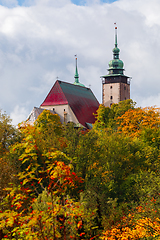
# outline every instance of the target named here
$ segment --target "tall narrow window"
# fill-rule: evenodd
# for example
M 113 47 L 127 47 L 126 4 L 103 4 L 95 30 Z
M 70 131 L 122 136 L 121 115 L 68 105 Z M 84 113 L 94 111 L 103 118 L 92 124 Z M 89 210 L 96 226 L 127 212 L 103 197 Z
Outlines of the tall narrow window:
M 110 99 L 113 99 L 112 95 L 111 97 L 110 95 Z
M 64 123 L 67 123 L 67 113 L 64 108 Z

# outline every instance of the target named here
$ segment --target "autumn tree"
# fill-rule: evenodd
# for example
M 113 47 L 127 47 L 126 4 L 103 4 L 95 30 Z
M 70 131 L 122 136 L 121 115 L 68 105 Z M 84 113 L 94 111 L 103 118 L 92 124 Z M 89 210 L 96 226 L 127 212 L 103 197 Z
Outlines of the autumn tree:
M 35 128 L 39 131 L 44 142 L 44 146 L 45 146 L 48 148 L 59 147 L 59 140 L 62 133 L 62 125 L 60 121 L 60 117 L 56 114 L 51 113 L 49 110 L 43 110 L 43 111 L 38 117 L 34 124 Z
M 8 209 L 1 213 L 0 214 L 0 228 L 4 230 L 5 238 L 10 239 L 14 237 L 14 239 L 81 239 L 82 235 L 84 240 L 92 236 L 91 230 L 95 227 L 92 223 L 92 218 L 94 218 L 94 213 L 85 207 L 85 202 L 77 201 L 70 197 L 78 186 L 82 181 L 72 170 L 71 164 L 69 167 L 62 162 L 52 161 L 52 153 L 49 160 L 51 161 L 47 165 L 45 173 L 48 183 L 46 187 L 42 184 L 44 179 L 36 177 L 36 168 L 29 168 L 24 172 L 19 175 L 21 182 L 20 186 L 15 186 L 5 190 L 10 190 L 10 192 L 5 200 L 3 204 L 8 205 Z M 35 182 L 39 183 L 39 187 L 36 186 Z M 41 193 L 37 194 L 41 188 Z
M 159 239 L 160 235 L 160 219 L 158 218 L 153 221 L 149 218 L 144 218 L 136 219 L 136 222 L 134 219 L 136 216 L 133 214 L 129 213 L 128 216 L 124 216 L 121 224 L 117 223 L 114 227 L 114 225 L 109 229 L 104 232 L 102 237 L 100 238 L 103 240 L 118 240 L 116 239 L 123 240 L 123 239 L 130 240 L 138 240 L 136 239 L 143 240 L 145 239 L 150 240 L 155 239 Z M 137 212 L 146 211 L 144 210 L 143 210 L 141 206 L 136 208 Z
M 159 110 L 155 108 L 146 108 L 148 109 L 135 108 L 135 103 L 131 100 L 127 100 L 111 106 L 111 108 L 106 108 L 101 104 L 97 114 L 97 120 L 92 130 L 83 132 L 82 129 L 76 129 L 72 123 L 61 125 L 59 117 L 50 113 L 49 111 L 43 111 L 33 126 L 25 126 L 20 129 L 22 138 L 9 147 L 9 155 L 13 162 L 19 162 L 21 166 L 21 170 L 18 175 L 18 183 L 6 187 L 6 197 L 3 202 L 3 210 L 0 225 L 8 238 L 23 239 L 103 239 L 146 239 L 148 240 L 160 237 L 156 232 L 159 227 L 159 191 L 160 193 L 159 158 L 160 154 L 159 149 L 160 144 L 159 125 Z M 152 228 L 154 224 L 157 228 Z
M 99 129 L 110 128 L 117 129 L 118 124 L 117 117 L 119 117 L 124 114 L 124 113 L 130 109 L 135 109 L 136 102 L 130 99 L 122 101 L 121 101 L 117 104 L 113 104 L 112 103 L 111 108 L 107 107 L 101 104 L 99 107 L 98 111 L 97 109 L 96 119 L 97 119 L 94 125 L 94 129 Z
M 10 153 L 18 157 L 21 164 L 21 171 L 18 175 L 19 180 L 19 184 L 13 185 L 5 189 L 8 193 L 2 205 L 5 210 L 1 214 L 1 219 L 0 226 L 8 239 L 12 238 L 19 239 L 71 239 L 69 238 L 78 239 L 88 239 L 94 235 L 92 229 L 95 227 L 93 219 L 95 218 L 93 209 L 92 212 L 90 209 L 80 197 L 80 193 L 82 190 L 83 179 L 76 174 L 72 165 L 71 166 L 72 159 L 57 148 L 57 144 L 49 147 L 44 145 L 47 135 L 42 135 L 43 131 L 39 129 L 39 126 L 29 126 L 29 125 L 21 129 L 23 135 L 23 139 L 12 146 Z M 57 133 L 57 142 L 60 136 Z
M 6 113 L 2 113 L 2 111 L 0 111 L 0 156 L 2 156 L 4 152 L 8 151 L 9 150 L 9 146 L 11 145 L 20 138 L 20 135 L 18 130 L 11 124 L 11 120 L 9 116 L 8 117 Z
M 131 137 L 139 137 L 143 129 L 147 129 L 158 130 L 160 125 L 160 115 L 159 110 L 158 108 L 150 107 L 151 108 L 146 108 L 140 109 L 142 108 L 135 109 L 131 109 L 125 112 L 122 116 L 118 117 L 119 127 L 118 129 L 125 134 L 129 135 Z
M 21 137 L 21 135 L 19 131 L 11 124 L 11 120 L 7 114 L 0 111 L 0 202 L 2 201 L 6 194 L 4 191 L 4 188 L 8 186 L 9 182 L 17 181 L 14 175 L 18 172 L 19 168 L 19 164 L 18 166 L 13 160 L 10 155 L 10 151 L 9 150 L 10 146 L 16 142 L 20 141 Z

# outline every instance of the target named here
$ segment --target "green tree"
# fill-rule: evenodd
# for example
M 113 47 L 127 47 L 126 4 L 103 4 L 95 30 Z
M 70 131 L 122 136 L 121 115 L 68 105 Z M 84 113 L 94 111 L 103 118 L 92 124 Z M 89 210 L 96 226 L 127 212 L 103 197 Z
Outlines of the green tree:
M 54 147 L 43 146 L 46 140 L 37 127 L 33 126 L 27 126 L 22 128 L 23 138 L 21 142 L 17 143 L 12 146 L 11 153 L 18 157 L 22 165 L 21 171 L 18 175 L 19 183 L 10 187 L 6 188 L 7 196 L 4 200 L 2 206 L 6 210 L 1 213 L 1 221 L 0 226 L 9 238 L 22 239 L 69 239 L 72 237 L 80 240 L 83 235 L 83 239 L 88 239 L 93 236 L 92 226 L 94 228 L 94 211 L 87 208 L 85 202 L 80 200 L 80 193 L 82 189 L 82 178 L 75 173 L 71 164 L 72 160 L 66 154 Z
M 19 166 L 12 158 L 10 154 L 10 146 L 16 142 L 19 142 L 21 138 L 21 135 L 18 129 L 17 129 L 11 124 L 11 120 L 9 116 L 1 111 L 0 112 L 0 202 L 5 198 L 6 194 L 6 193 L 4 190 L 5 186 L 6 188 L 10 182 L 16 181 L 16 179 L 15 175 L 18 171 L 19 170 Z
M 118 125 L 118 123 L 117 118 L 121 116 L 127 111 L 130 109 L 135 109 L 136 102 L 130 99 L 122 101 L 121 101 L 117 104 L 113 104 L 112 103 L 111 108 L 103 106 L 105 105 L 100 105 L 98 111 L 97 109 L 96 119 L 97 119 L 94 125 L 94 129 L 101 129 L 110 128 L 117 129 Z
M 56 114 L 52 114 L 50 111 L 45 109 L 38 117 L 34 124 L 40 131 L 46 132 L 47 135 L 48 133 L 48 135 L 54 132 L 56 135 L 60 135 L 62 132 L 62 125 L 60 121 L 60 117 Z
M 11 120 L 9 116 L 5 113 L 2 113 L 2 111 L 0 111 L 0 156 L 3 156 L 3 153 L 7 151 L 9 151 L 9 146 L 11 145 L 20 138 L 20 135 L 18 130 L 11 124 Z
M 61 125 L 58 117 L 45 110 L 37 120 L 33 126 L 25 126 L 20 129 L 21 135 L 21 141 L 17 141 L 6 149 L 7 155 L 3 160 L 8 159 L 15 163 L 19 161 L 21 165 L 21 170 L 18 176 L 18 181 L 9 187 L 7 184 L 6 191 L 7 196 L 3 201 L 3 208 L 1 226 L 11 238 L 14 234 L 15 239 L 72 239 L 98 239 L 104 229 L 106 233 L 111 233 L 108 229 L 116 229 L 120 230 L 124 223 L 125 227 L 133 216 L 133 223 L 140 222 L 146 217 L 148 220 L 153 222 L 159 214 L 159 158 L 160 154 L 159 145 L 160 141 L 159 128 L 159 116 L 158 109 L 149 108 L 145 109 L 135 108 L 135 103 L 131 100 L 127 100 L 114 105 L 110 108 L 105 108 L 102 104 L 99 109 L 96 122 L 93 129 L 89 131 L 82 131 L 82 129 L 75 129 L 73 124 Z M 145 211 L 138 212 L 140 205 Z M 8 165 L 4 165 L 8 172 Z M 120 227 L 116 228 L 119 223 Z
M 39 132 L 41 136 L 41 140 L 43 143 L 43 148 L 51 149 L 54 148 L 60 148 L 60 140 L 62 133 L 62 125 L 60 121 L 60 117 L 56 114 L 52 114 L 49 110 L 44 110 L 38 117 L 34 124 L 35 127 Z

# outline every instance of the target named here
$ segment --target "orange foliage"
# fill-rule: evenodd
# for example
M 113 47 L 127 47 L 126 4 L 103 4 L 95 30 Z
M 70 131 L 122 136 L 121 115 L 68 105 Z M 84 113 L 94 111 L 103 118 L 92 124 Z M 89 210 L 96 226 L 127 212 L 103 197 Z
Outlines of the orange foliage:
M 85 235 L 88 231 L 84 232 L 83 225 L 87 218 L 90 219 L 94 217 L 94 213 L 85 209 L 84 203 L 74 201 L 67 195 L 68 191 L 67 190 L 76 188 L 83 182 L 82 178 L 78 177 L 75 172 L 71 171 L 72 167 L 60 161 L 56 161 L 53 163 L 49 163 L 46 170 L 49 186 L 45 189 L 42 182 L 42 179 L 37 178 L 39 186 L 46 190 L 40 196 L 40 198 L 36 198 L 32 195 L 33 189 L 37 190 L 34 181 L 32 184 L 32 179 L 28 179 L 24 178 L 18 187 L 11 186 L 10 189 L 5 189 L 11 192 L 6 196 L 6 201 L 10 205 L 9 209 L 3 212 L 0 212 L 0 229 L 7 233 L 6 238 L 11 239 L 13 235 L 18 239 L 24 239 L 28 240 L 33 239 L 65 239 L 70 239 L 70 235 L 76 239 L 76 237 Z M 24 173 L 20 174 L 24 176 Z M 90 224 L 88 228 L 90 229 Z
M 127 217 L 123 217 L 123 224 L 118 224 L 110 229 L 104 232 L 103 237 L 100 239 L 105 240 L 129 240 L 133 239 L 134 240 L 142 239 L 146 239 L 150 237 L 154 237 L 153 238 L 160 236 L 160 220 L 159 218 L 155 218 L 153 221 L 152 219 L 147 217 L 143 217 L 137 220 L 136 220 L 134 215 L 133 214 L 129 214 Z M 144 209 L 143 211 L 141 206 L 137 208 L 137 212 L 144 212 Z
M 120 125 L 118 129 L 121 132 L 130 136 L 131 137 L 138 137 L 140 133 L 143 129 L 147 127 L 152 129 L 155 128 L 159 128 L 160 124 L 160 116 L 159 109 L 154 107 L 149 107 L 151 108 L 142 108 L 144 109 L 139 108 L 135 109 L 131 109 L 127 111 L 121 116 L 117 118 L 119 122 Z

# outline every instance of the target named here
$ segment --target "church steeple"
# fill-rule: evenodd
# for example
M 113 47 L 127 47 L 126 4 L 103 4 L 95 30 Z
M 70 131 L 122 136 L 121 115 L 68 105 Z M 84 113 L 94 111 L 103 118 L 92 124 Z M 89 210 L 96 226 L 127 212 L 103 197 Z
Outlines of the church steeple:
M 117 27 L 115 27 L 115 47 L 116 49 L 118 45 L 117 42 Z
M 124 65 L 122 60 L 119 59 L 119 55 L 120 49 L 116 46 L 118 46 L 117 39 L 117 27 L 115 27 L 115 46 L 113 50 L 112 49 L 113 53 L 113 61 L 112 59 L 109 63 L 109 67 L 108 72 L 109 70 L 109 75 L 118 74 L 123 75 L 123 70 L 124 72 L 123 65 Z
M 74 75 L 75 80 L 74 84 L 77 85 L 84 87 L 86 87 L 84 85 L 79 82 L 79 77 L 77 63 L 77 55 L 74 56 L 76 57 L 75 60 L 76 66 L 75 73 L 75 77 Z
M 75 58 L 76 64 L 75 77 L 74 75 L 75 80 L 74 84 L 78 84 L 79 82 L 79 77 L 77 65 L 77 57 Z
M 115 27 L 115 48 L 113 50 L 113 58 L 115 59 L 119 59 L 119 55 L 120 49 L 116 46 L 118 46 L 117 39 L 117 27 Z
M 102 100 L 103 104 L 107 107 L 109 107 L 114 103 L 118 103 L 121 101 L 128 99 L 130 99 L 130 84 L 129 77 L 124 75 L 123 61 L 119 59 L 119 55 L 120 49 L 118 48 L 117 33 L 117 27 L 115 27 L 115 40 L 113 52 L 113 58 L 109 63 L 109 70 L 108 68 L 109 73 L 107 75 L 103 76 L 102 77 L 102 91 L 103 89 Z

